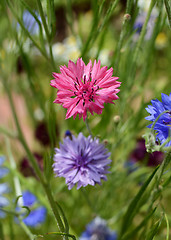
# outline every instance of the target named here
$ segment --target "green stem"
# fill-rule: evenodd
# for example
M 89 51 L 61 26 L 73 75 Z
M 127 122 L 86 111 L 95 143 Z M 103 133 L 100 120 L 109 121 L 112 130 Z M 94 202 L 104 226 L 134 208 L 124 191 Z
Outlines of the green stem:
M 153 123 L 151 129 L 154 130 L 154 127 L 157 122 L 162 115 L 166 113 L 169 113 L 170 111 L 171 110 L 168 110 L 164 111 L 160 114 L 158 116 Z
M 35 235 L 32 234 L 30 230 L 24 223 L 21 219 L 19 219 L 20 223 L 20 225 L 25 232 L 29 238 L 30 240 L 34 240 L 35 239 Z
M 123 43 L 123 42 L 125 38 L 126 32 L 127 34 L 127 29 L 130 18 L 131 18 L 130 13 L 132 4 L 132 0 L 128 0 L 127 3 L 126 12 L 124 16 L 123 25 L 122 23 L 122 28 L 119 40 L 116 51 L 115 65 L 117 68 L 118 70 L 119 66 L 118 66 L 119 64 L 121 50 Z M 113 65 L 113 64 L 114 63 L 110 64 Z
M 88 117 L 86 117 L 85 121 L 87 129 L 90 135 L 93 137 L 93 135 L 89 126 L 88 119 Z
M 164 0 L 166 10 L 169 22 L 170 27 L 171 29 L 171 8 L 169 4 L 169 1 L 168 0 Z
M 5 128 L 1 126 L 0 127 L 0 132 L 11 138 L 17 138 L 18 137 L 16 133 L 13 132 L 8 130 Z
M 41 183 L 46 193 L 50 204 L 54 215 L 56 220 L 58 224 L 58 226 L 61 232 L 64 232 L 64 227 L 59 213 L 57 209 L 56 204 L 53 198 L 50 188 L 49 184 L 46 183 L 46 180 L 39 167 L 37 163 L 35 158 L 31 152 L 24 138 L 18 119 L 13 101 L 10 91 L 9 87 L 8 89 L 7 81 L 2 81 L 4 82 L 4 86 L 8 96 L 10 104 L 14 119 L 18 132 L 19 139 L 25 150 L 35 171 L 40 180 Z
M 81 191 L 83 195 L 86 200 L 87 204 L 88 202 L 88 206 L 89 206 L 93 213 L 96 213 L 96 211 L 91 201 L 90 200 L 90 199 L 86 191 L 86 189 L 82 188 L 81 187 Z
M 6 0 L 7 3 L 10 9 L 14 16 L 17 20 L 21 27 L 33 43 L 35 46 L 36 47 L 38 48 L 41 53 L 46 59 L 48 58 L 46 52 L 42 49 L 41 48 L 33 38 L 29 32 L 24 26 L 22 22 L 17 14 L 14 9 L 14 8 L 9 0 Z
M 50 36 L 48 28 L 44 14 L 41 2 L 40 0 L 37 0 L 37 3 L 39 11 L 42 21 L 44 27 L 48 42 L 50 42 Z
M 11 168 L 14 172 L 16 169 L 16 164 L 12 154 L 11 149 L 10 143 L 8 139 L 9 138 L 4 139 L 6 140 L 6 146 L 10 162 Z M 16 194 L 16 197 L 20 196 L 21 194 L 22 196 L 22 192 L 20 183 L 19 179 L 17 175 L 15 175 L 14 177 L 13 175 L 14 186 Z M 23 199 L 22 197 L 18 199 L 19 206 L 23 206 Z
M 145 35 L 146 33 L 147 25 L 150 18 L 151 13 L 156 1 L 157 0 L 151 0 L 150 6 L 148 10 L 146 18 L 142 28 L 142 30 L 140 34 L 140 35 L 135 51 L 133 58 L 133 65 L 135 64 L 138 57 L 138 56 L 140 49 L 142 43 Z
M 43 10 L 42 5 L 40 0 L 37 0 L 37 3 L 39 10 L 42 21 L 45 31 L 48 42 L 49 48 L 49 52 L 52 66 L 55 71 L 55 63 L 52 51 L 51 37 L 50 35 L 46 21 L 46 20 Z

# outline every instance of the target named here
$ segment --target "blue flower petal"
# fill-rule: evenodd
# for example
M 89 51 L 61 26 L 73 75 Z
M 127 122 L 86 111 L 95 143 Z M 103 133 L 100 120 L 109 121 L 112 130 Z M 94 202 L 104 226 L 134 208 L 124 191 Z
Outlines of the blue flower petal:
M 42 207 L 40 207 L 36 209 L 31 211 L 30 214 L 22 221 L 27 225 L 33 227 L 35 227 L 40 224 L 44 222 L 46 217 L 46 208 Z

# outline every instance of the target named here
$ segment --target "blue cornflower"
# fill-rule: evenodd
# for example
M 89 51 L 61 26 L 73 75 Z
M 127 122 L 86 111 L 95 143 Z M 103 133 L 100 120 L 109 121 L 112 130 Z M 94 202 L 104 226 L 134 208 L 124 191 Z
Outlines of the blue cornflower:
M 157 99 L 151 101 L 152 105 L 148 105 L 147 109 L 146 107 L 147 112 L 151 114 L 150 116 L 146 117 L 146 121 L 147 120 L 154 122 L 158 116 L 162 113 L 167 110 L 170 112 L 166 113 L 165 113 L 159 118 L 154 127 L 154 130 L 156 130 L 157 136 L 156 136 L 157 138 L 160 142 L 162 145 L 167 139 L 169 135 L 170 137 L 171 131 L 171 92 L 169 96 L 165 94 L 162 93 L 162 102 L 161 102 Z M 165 145 L 167 146 L 171 146 L 171 141 L 170 141 Z M 147 127 L 151 128 L 153 124 L 151 124 Z
M 88 138 L 84 137 L 80 132 L 77 138 L 72 134 L 72 138 L 68 136 L 63 139 L 63 144 L 60 143 L 60 148 L 55 148 L 54 162 L 53 166 L 54 172 L 57 176 L 66 178 L 66 182 L 69 190 L 77 183 L 77 189 L 83 186 L 84 187 L 89 184 L 94 186 L 96 183 L 101 184 L 101 179 L 108 180 L 105 174 L 110 173 L 106 170 L 109 168 L 108 164 L 112 161 L 108 157 L 110 156 L 103 144 L 100 144 L 98 139 L 94 138 L 94 140 L 90 135 Z
M 22 196 L 23 198 L 23 205 L 29 207 L 29 208 L 31 211 L 27 217 L 23 219 L 23 221 L 26 225 L 31 227 L 35 227 L 44 222 L 46 217 L 47 212 L 45 207 L 41 206 L 38 206 L 37 208 L 38 202 L 38 201 L 35 195 L 28 191 L 24 191 Z M 19 210 L 19 207 L 17 207 L 17 210 Z
M 1 183 L 0 186 L 0 208 L 6 207 L 9 203 L 8 199 L 5 196 L 4 198 L 4 194 L 5 194 L 9 192 L 9 187 L 7 183 Z M 8 172 L 8 169 L 4 167 L 2 167 L 2 165 L 5 159 L 5 157 L 1 156 L 0 157 L 0 179 L 4 177 Z M 4 213 L 1 209 L 0 212 L 0 218 L 4 218 L 6 216 L 5 211 Z
M 23 13 L 23 23 L 25 27 L 28 31 L 30 34 L 35 35 L 39 34 L 39 25 L 38 23 L 33 16 L 29 11 L 25 10 Z M 42 22 L 40 17 L 38 13 L 35 10 L 34 12 L 36 15 L 39 21 Z M 20 28 L 20 26 L 18 22 L 17 27 L 19 30 Z
M 108 228 L 105 220 L 100 218 L 101 217 L 96 217 L 95 219 L 86 226 L 86 230 L 84 231 L 79 239 L 82 240 L 115 240 L 117 239 L 117 235 L 115 231 L 112 231 Z

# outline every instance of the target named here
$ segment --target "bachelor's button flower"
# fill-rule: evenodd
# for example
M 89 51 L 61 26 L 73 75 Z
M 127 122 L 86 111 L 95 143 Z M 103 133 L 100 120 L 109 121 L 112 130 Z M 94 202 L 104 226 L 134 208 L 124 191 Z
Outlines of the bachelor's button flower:
M 115 240 L 117 239 L 117 235 L 115 231 L 111 231 L 107 226 L 106 221 L 100 218 L 101 217 L 96 217 L 95 219 L 86 226 L 86 230 L 84 231 L 79 239 L 80 240 Z
M 157 99 L 151 101 L 152 105 L 148 105 L 148 106 L 146 109 L 149 114 L 150 112 L 150 116 L 146 117 L 146 121 L 147 120 L 154 122 L 159 115 L 165 111 L 168 110 L 168 112 L 161 115 L 161 116 L 155 124 L 154 129 L 156 131 L 157 135 L 156 137 L 160 142 L 162 144 L 166 141 L 169 135 L 170 133 L 171 135 L 171 92 L 169 96 L 165 94 L 162 93 L 162 102 L 161 102 Z M 171 146 L 171 141 L 170 141 L 165 145 L 167 146 Z M 150 128 L 151 128 L 153 124 L 153 123 L 148 126 Z
M 7 183 L 0 183 L 0 208 L 6 207 L 9 203 L 8 199 L 3 195 L 9 192 L 9 187 Z M 3 156 L 0 156 L 0 179 L 4 177 L 8 172 L 8 169 L 4 167 L 2 167 L 2 165 L 5 159 Z M 6 216 L 5 211 L 4 213 L 1 209 L 0 212 L 0 218 L 4 218 Z
M 78 113 L 80 118 L 83 116 L 84 121 L 86 119 L 88 110 L 93 116 L 93 112 L 101 114 L 104 107 L 104 103 L 115 103 L 112 101 L 118 99 L 118 96 L 116 95 L 119 91 L 120 82 L 116 81 L 119 77 L 112 77 L 113 71 L 113 67 L 107 70 L 107 66 L 100 68 L 100 59 L 97 64 L 95 59 L 93 66 L 91 61 L 91 59 L 87 65 L 79 58 L 76 64 L 70 60 L 67 68 L 65 65 L 60 67 L 61 73 L 53 73 L 53 77 L 56 79 L 51 80 L 51 86 L 58 89 L 57 94 L 57 99 L 53 102 L 63 105 L 63 107 L 68 109 L 66 116 L 66 120 L 72 116 L 75 118 Z
M 39 205 L 38 207 L 38 201 L 35 195 L 28 191 L 24 191 L 22 196 L 23 198 L 23 205 L 29 208 L 31 211 L 27 217 L 23 219 L 23 221 L 26 225 L 31 227 L 35 227 L 41 224 L 45 221 L 46 216 L 46 212 L 47 212 L 45 207 Z M 19 211 L 19 207 L 17 207 L 18 212 Z
M 100 144 L 98 139 L 94 138 L 93 140 L 91 136 L 87 137 L 89 138 L 84 137 L 80 132 L 77 138 L 72 134 L 72 140 L 69 136 L 63 139 L 63 144 L 60 143 L 60 148 L 55 148 L 54 160 L 53 169 L 56 176 L 60 177 L 64 177 L 69 190 L 77 183 L 77 189 L 83 186 L 84 187 L 88 185 L 95 185 L 96 183 L 100 184 L 102 179 L 107 181 L 105 174 L 110 173 L 106 170 L 109 168 L 108 164 L 112 161 L 108 157 L 110 156 L 103 144 Z

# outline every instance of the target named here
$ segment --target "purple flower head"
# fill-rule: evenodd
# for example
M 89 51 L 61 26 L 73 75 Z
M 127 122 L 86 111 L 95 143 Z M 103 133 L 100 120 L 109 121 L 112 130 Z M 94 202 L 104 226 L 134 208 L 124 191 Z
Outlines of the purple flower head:
M 149 114 L 150 112 L 150 116 L 149 116 L 144 119 L 154 122 L 158 116 L 162 113 L 167 110 L 170 112 L 166 113 L 165 113 L 159 118 L 154 127 L 154 130 L 156 130 L 157 136 L 156 136 L 157 138 L 160 142 L 162 144 L 166 141 L 169 135 L 169 132 L 171 135 L 171 92 L 169 96 L 165 94 L 162 93 L 162 102 L 161 102 L 157 99 L 151 101 L 152 105 L 148 105 L 148 106 L 146 109 Z M 171 146 L 171 141 L 170 141 L 165 145 L 167 146 Z M 153 124 L 153 123 L 148 126 L 150 128 L 151 128 Z
M 29 207 L 29 208 L 31 211 L 27 217 L 23 219 L 23 221 L 26 225 L 31 227 L 35 227 L 39 225 L 45 221 L 46 215 L 47 212 L 45 207 L 39 205 L 38 201 L 35 195 L 28 191 L 24 191 L 22 196 L 23 198 L 23 205 Z M 18 206 L 16 210 L 20 210 Z
M 82 240 L 115 240 L 117 239 L 117 235 L 115 231 L 111 231 L 107 226 L 106 221 L 100 218 L 101 217 L 96 217 L 95 219 L 86 226 L 86 230 L 84 231 L 79 239 Z
M 88 138 L 84 137 L 80 132 L 77 138 L 72 135 L 72 140 L 69 136 L 63 139 L 63 144 L 60 143 L 60 148 L 55 148 L 54 160 L 53 169 L 56 176 L 60 177 L 64 177 L 69 190 L 77 183 L 77 189 L 83 186 L 84 187 L 89 184 L 94 186 L 96 183 L 101 184 L 101 179 L 108 180 L 105 174 L 110 173 L 106 170 L 109 168 L 108 164 L 112 161 L 108 157 L 110 156 L 103 144 L 100 144 L 98 139 L 94 138 L 94 140 L 90 135 Z

